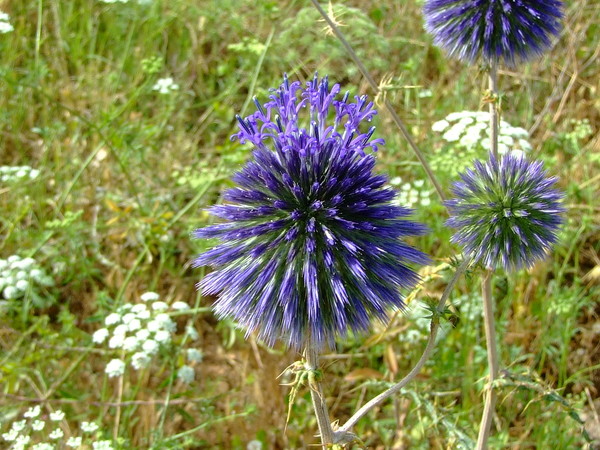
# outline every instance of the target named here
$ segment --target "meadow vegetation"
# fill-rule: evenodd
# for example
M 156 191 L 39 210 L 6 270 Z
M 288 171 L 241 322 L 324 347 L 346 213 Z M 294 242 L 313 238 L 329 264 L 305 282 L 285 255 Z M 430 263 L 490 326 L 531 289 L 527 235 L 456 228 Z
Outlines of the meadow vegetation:
M 251 113 L 253 96 L 266 101 L 268 88 L 280 85 L 283 73 L 305 82 L 317 71 L 356 94 L 373 94 L 361 74 L 309 2 L 294 0 L 165 0 L 104 2 L 97 0 L 1 0 L 0 11 L 8 14 L 0 33 L 0 446 L 7 445 L 13 424 L 34 443 L 77 448 L 305 448 L 317 442 L 309 389 L 300 390 L 289 405 L 290 366 L 301 355 L 245 337 L 230 321 L 217 321 L 210 308 L 214 299 L 201 296 L 194 287 L 208 269 L 192 269 L 189 262 L 211 242 L 190 239 L 190 232 L 213 221 L 204 208 L 219 202 L 232 174 L 250 157 L 250 147 L 229 139 L 238 130 L 234 115 Z M 517 70 L 500 69 L 504 130 L 529 154 L 542 160 L 566 193 L 566 214 L 558 245 L 546 260 L 509 278 L 498 274 L 494 289 L 503 373 L 491 448 L 578 448 L 600 442 L 600 124 L 600 3 L 594 0 L 567 1 L 564 29 L 553 50 L 540 59 Z M 447 192 L 459 169 L 487 154 L 470 122 L 448 135 L 450 124 L 488 108 L 481 101 L 487 87 L 486 75 L 445 57 L 423 30 L 420 1 L 349 1 L 335 5 L 331 10 L 349 40 L 383 89 L 376 104 L 388 99 L 402 116 Z M 457 247 L 451 244 L 446 211 L 385 109 L 379 106 L 376 134 L 387 142 L 378 152 L 378 168 L 401 193 L 401 202 L 415 209 L 414 218 L 429 225 L 430 233 L 409 242 L 432 256 L 433 264 L 419 269 L 424 282 L 409 296 L 409 312 L 395 314 L 388 324 L 376 324 L 372 334 L 338 342 L 336 351 L 325 355 L 325 394 L 332 416 L 343 421 L 359 406 L 409 371 L 421 355 L 428 334 L 427 304 L 438 299 L 451 276 Z M 443 324 L 435 353 L 419 376 L 398 396 L 373 411 L 354 428 L 367 448 L 472 448 L 480 419 L 487 366 L 478 280 L 466 274 L 450 298 L 449 320 Z

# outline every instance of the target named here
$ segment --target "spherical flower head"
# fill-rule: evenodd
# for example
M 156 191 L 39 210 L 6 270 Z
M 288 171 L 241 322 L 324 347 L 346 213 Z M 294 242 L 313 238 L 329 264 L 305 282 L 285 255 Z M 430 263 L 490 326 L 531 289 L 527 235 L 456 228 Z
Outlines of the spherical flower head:
M 557 239 L 556 233 L 562 221 L 561 215 L 564 211 L 561 201 L 563 196 L 562 192 L 553 187 L 558 178 L 548 176 L 540 161 L 529 161 L 523 157 L 507 154 L 499 162 L 491 153 L 488 162 L 475 161 L 474 170 L 469 169 L 461 175 L 461 181 L 456 182 L 453 187 L 455 198 L 446 202 L 451 216 L 446 225 L 459 229 L 452 238 L 453 242 L 463 245 L 465 252 L 475 260 L 490 268 L 500 266 L 509 271 L 525 267 L 530 267 L 538 260 L 542 260 Z
M 559 33 L 561 27 L 560 20 L 563 15 L 563 2 L 559 0 L 425 0 L 424 8 L 425 28 L 434 37 L 434 43 L 447 51 L 449 55 L 474 63 L 479 57 L 488 63 L 503 61 L 510 66 L 515 66 L 517 62 L 529 60 L 541 54 L 551 46 L 551 38 Z
M 237 186 L 223 193 L 228 204 L 211 207 L 210 213 L 228 221 L 194 231 L 195 238 L 218 238 L 220 244 L 196 258 L 194 266 L 212 265 L 215 270 L 206 276 L 199 285 L 205 295 L 219 295 L 213 307 L 219 318 L 232 318 L 249 332 L 257 332 L 260 339 L 271 345 L 280 340 L 289 347 L 297 349 L 310 345 L 318 348 L 333 345 L 335 337 L 368 330 L 372 319 L 386 320 L 389 307 L 403 308 L 401 289 L 410 289 L 417 281 L 419 276 L 408 266 L 412 263 L 426 263 L 428 258 L 402 241 L 402 237 L 423 234 L 426 229 L 423 225 L 407 220 L 410 210 L 390 204 L 397 193 L 386 185 L 387 177 L 374 174 L 375 156 L 365 149 L 375 149 L 384 142 L 380 139 L 372 140 L 373 126 L 364 132 L 359 129 L 362 123 L 369 122 L 376 113 L 365 95 L 350 101 L 348 92 L 340 98 L 338 84 L 330 88 L 326 77 L 320 80 L 316 77 L 303 88 L 299 82 L 290 83 L 286 76 L 280 88 L 272 90 L 269 101 L 262 106 L 256 99 L 257 112 L 245 119 L 238 117 L 240 131 L 233 137 L 254 144 L 253 159 L 232 177 Z

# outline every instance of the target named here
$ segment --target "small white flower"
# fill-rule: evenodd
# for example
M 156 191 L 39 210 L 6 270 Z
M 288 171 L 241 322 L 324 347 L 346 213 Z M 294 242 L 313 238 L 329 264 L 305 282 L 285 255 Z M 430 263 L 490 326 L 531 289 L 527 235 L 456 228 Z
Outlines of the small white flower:
M 8 442 L 12 442 L 16 440 L 19 435 L 19 433 L 17 430 L 11 429 L 10 431 L 2 434 L 3 441 L 4 440 Z
M 137 337 L 133 336 L 128 336 L 123 342 L 123 349 L 126 351 L 132 351 L 136 349 L 138 347 L 139 343 Z
M 12 32 L 14 29 L 12 25 L 8 22 L 0 22 L 0 34 Z
M 39 281 L 43 278 L 44 274 L 42 270 L 35 268 L 30 271 L 30 277 L 34 279 L 35 281 Z
M 64 436 L 64 432 L 59 428 L 58 428 L 54 430 L 49 434 L 49 438 L 55 440 L 62 438 Z
M 119 324 L 113 331 L 113 335 L 120 335 L 124 336 L 127 332 L 128 330 L 128 326 L 124 324 Z
M 138 352 L 138 353 L 133 354 L 131 363 L 135 370 L 139 370 L 143 368 L 147 367 L 151 360 L 150 356 L 143 352 Z
M 125 336 L 121 334 L 118 334 L 111 337 L 108 344 L 109 348 L 121 348 L 123 345 L 125 338 Z
M 160 323 L 161 327 L 166 330 L 170 332 L 175 332 L 176 330 L 176 324 L 167 314 L 161 313 L 156 316 L 154 320 Z
M 246 450 L 262 450 L 263 446 L 261 441 L 255 440 L 251 440 L 253 441 L 249 441 L 246 447 Z
M 132 320 L 136 319 L 136 314 L 132 313 L 128 313 L 124 315 L 123 314 L 122 321 L 125 324 L 129 324 Z
M 459 131 L 454 127 L 449 130 L 445 132 L 442 138 L 448 142 L 455 142 L 459 140 L 460 138 L 460 131 Z
M 117 313 L 110 313 L 105 319 L 105 324 L 106 326 L 110 326 L 119 323 L 121 320 L 121 315 Z
M 145 353 L 149 355 L 152 355 L 159 351 L 159 344 L 155 340 L 149 339 L 150 340 L 146 340 L 142 345 L 142 348 Z
M 103 440 L 105 441 L 100 441 L 92 443 L 92 449 L 95 450 L 113 450 L 112 442 L 109 440 Z
M 31 424 L 31 428 L 35 431 L 42 431 L 45 426 L 45 422 L 41 420 L 36 420 Z
M 158 300 L 160 297 L 157 293 L 153 292 L 147 292 L 143 294 L 140 297 L 142 301 L 146 302 Z
M 187 357 L 190 362 L 201 362 L 203 359 L 203 353 L 197 349 L 193 348 L 189 348 L 188 350 L 187 348 Z
M 41 411 L 41 409 L 39 405 L 36 405 L 36 406 L 29 408 L 23 415 L 23 417 L 28 418 L 34 418 L 38 417 Z
M 127 325 L 129 331 L 135 331 L 140 329 L 142 325 L 140 320 L 136 318 L 136 319 L 131 320 Z
M 171 336 L 169 332 L 165 330 L 159 330 L 154 334 L 154 339 L 158 342 L 163 344 L 167 343 L 171 340 Z
M 146 329 L 139 329 L 141 330 L 137 331 L 136 336 L 140 341 L 144 341 L 150 337 L 150 331 Z
M 81 423 L 80 428 L 83 432 L 89 433 L 93 433 L 99 429 L 99 427 L 96 423 L 90 422 L 85 422 L 85 421 Z
M 52 444 L 46 443 L 38 443 L 34 445 L 33 444 L 32 450 L 54 450 L 55 448 Z
M 143 311 L 147 311 L 147 307 L 145 304 L 141 303 L 137 304 L 136 304 L 131 307 L 131 311 L 136 314 L 138 314 Z
M 169 94 L 170 92 L 178 90 L 179 86 L 174 82 L 173 78 L 170 77 L 166 78 L 158 79 L 152 89 L 159 92 L 161 94 Z
M 422 198 L 420 204 L 425 207 L 430 205 L 431 204 L 431 200 L 428 198 Z
M 6 299 L 16 299 L 19 294 L 19 290 L 15 287 L 10 285 L 6 287 L 5 287 L 3 291 L 3 294 Z
M 394 186 L 397 186 L 401 184 L 402 182 L 402 178 L 398 176 L 394 177 L 395 178 L 390 179 L 389 183 Z
M 191 323 L 187 325 L 185 330 L 186 334 L 190 337 L 191 340 L 195 341 L 199 339 L 199 335 L 197 331 L 194 326 Z
M 51 421 L 55 421 L 55 422 L 63 420 L 65 416 L 65 413 L 61 410 L 57 410 L 49 414 L 49 416 Z
M 151 315 L 151 312 L 148 310 L 144 310 L 137 313 L 137 317 L 141 320 L 146 320 L 150 319 Z
M 12 425 L 11 429 L 18 432 L 22 431 L 25 427 L 26 425 L 26 421 L 24 420 L 20 420 L 22 421 L 16 421 L 12 423 Z
M 105 371 L 109 378 L 117 377 L 123 375 L 125 370 L 125 364 L 122 360 L 118 359 L 113 359 L 106 365 Z
M 164 311 L 168 309 L 168 304 L 162 301 L 157 301 L 152 303 L 152 309 L 156 311 Z
M 180 301 L 176 301 L 170 306 L 174 309 L 180 311 L 189 310 L 190 308 L 188 304 L 184 302 Z
M 159 321 L 153 320 L 147 323 L 147 330 L 151 332 L 155 332 L 161 329 L 162 329 L 162 325 Z
M 100 328 L 93 333 L 92 337 L 92 341 L 97 344 L 101 344 L 105 341 L 109 334 L 109 333 L 108 329 L 104 328 Z
M 195 380 L 195 372 L 193 368 L 189 366 L 185 365 L 178 370 L 177 374 L 177 378 L 179 378 L 184 383 L 188 384 Z
M 26 280 L 28 277 L 28 275 L 26 271 L 20 270 L 15 275 L 16 280 Z
M 82 438 L 80 437 L 71 437 L 67 440 L 66 445 L 66 446 L 74 448 L 79 447 L 82 445 Z
M 19 435 L 21 436 L 18 436 L 12 448 L 14 450 L 24 450 L 29 442 L 30 442 L 31 438 L 30 436 L 23 435 Z

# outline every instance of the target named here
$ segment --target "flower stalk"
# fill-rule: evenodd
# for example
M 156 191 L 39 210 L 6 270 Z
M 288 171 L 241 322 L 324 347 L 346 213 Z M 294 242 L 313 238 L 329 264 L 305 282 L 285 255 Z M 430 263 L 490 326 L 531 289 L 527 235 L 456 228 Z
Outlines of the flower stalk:
M 415 378 L 430 357 L 435 347 L 436 339 L 440 324 L 440 320 L 438 315 L 433 315 L 430 327 L 430 334 L 425 348 L 419 360 L 410 372 L 401 380 L 396 384 L 372 399 L 360 408 L 344 425 L 338 429 L 342 432 L 347 432 L 363 417 L 372 409 L 388 398 L 397 393 Z M 466 270 L 472 260 L 466 256 L 463 261 L 446 287 L 437 305 L 436 312 L 440 314 L 444 311 L 446 302 L 452 291 L 457 281 Z
M 317 373 L 319 366 L 319 354 L 317 349 L 313 345 L 308 345 L 305 350 L 305 367 L 309 372 L 309 385 L 313 406 L 317 420 L 321 443 L 324 450 L 330 444 L 334 444 L 334 434 L 330 422 L 328 410 L 325 399 L 320 378 Z
M 396 112 L 390 102 L 386 98 L 383 102 L 391 117 L 422 166 L 435 189 L 441 201 L 445 201 L 445 196 L 440 183 L 428 164 L 426 159 L 403 122 Z M 317 0 L 310 0 L 334 33 L 359 69 L 362 74 L 377 96 L 380 92 L 380 88 L 341 31 L 327 13 L 321 6 Z
M 496 339 L 495 324 L 493 308 L 492 287 L 492 270 L 486 270 L 482 282 L 483 313 L 487 350 L 489 373 L 489 382 L 487 388 L 484 410 L 480 426 L 476 449 L 481 450 L 486 449 L 494 413 L 497 396 L 493 385 L 498 376 L 499 370 L 499 366 Z

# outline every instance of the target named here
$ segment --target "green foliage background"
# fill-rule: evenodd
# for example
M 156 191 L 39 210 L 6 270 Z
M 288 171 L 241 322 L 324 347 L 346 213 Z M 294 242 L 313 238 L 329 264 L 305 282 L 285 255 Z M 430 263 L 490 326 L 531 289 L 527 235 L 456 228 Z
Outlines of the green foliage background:
M 244 448 L 252 440 L 260 440 L 265 448 L 304 448 L 313 443 L 316 427 L 307 390 L 298 394 L 285 432 L 288 389 L 277 376 L 300 356 L 245 340 L 232 323 L 217 321 L 208 309 L 213 299 L 201 297 L 193 287 L 204 272 L 190 269 L 189 260 L 209 244 L 189 240 L 189 232 L 211 220 L 202 209 L 218 201 L 231 173 L 249 157 L 249 149 L 229 140 L 236 128 L 234 114 L 250 113 L 252 95 L 264 99 L 286 71 L 291 78 L 305 80 L 317 70 L 356 93 L 372 93 L 338 41 L 326 29 L 310 2 L 295 0 L 154 0 L 143 6 L 136 2 L 108 4 L 95 0 L 3 0 L 0 9 L 10 14 L 14 32 L 0 35 L 0 165 L 29 165 L 42 171 L 38 180 L 0 187 L 0 259 L 14 254 L 33 257 L 54 276 L 55 286 L 44 292 L 49 304 L 22 312 L 23 304 L 9 303 L 0 310 L 0 421 L 8 423 L 33 404 L 40 403 L 46 411 L 63 408 L 73 429 L 81 420 L 99 420 L 104 437 L 118 435 L 121 448 Z M 502 364 L 506 368 L 491 445 L 495 448 L 580 448 L 586 444 L 584 429 L 597 440 L 600 379 L 599 297 L 600 269 L 600 178 L 598 64 L 600 5 L 594 0 L 567 2 L 565 29 L 552 52 L 539 61 L 514 71 L 501 69 L 502 113 L 511 123 L 530 130 L 534 157 L 543 159 L 567 194 L 568 215 L 559 245 L 546 261 L 509 279 L 498 274 L 495 291 Z M 453 111 L 479 110 L 487 79 L 483 71 L 446 59 L 422 29 L 419 2 L 355 0 L 332 6 L 341 28 L 377 80 L 385 80 L 384 90 L 428 157 L 437 158 L 444 143 L 429 127 Z M 369 448 L 471 448 L 479 423 L 486 370 L 485 346 L 479 309 L 479 278 L 474 275 L 463 280 L 451 299 L 453 316 L 424 372 L 402 395 L 372 412 L 354 429 Z M 418 301 L 439 296 L 452 273 L 447 261 L 458 250 L 450 245 L 443 206 L 434 198 L 430 206 L 416 210 L 416 217 L 430 225 L 431 234 L 413 243 L 435 257 L 434 266 L 421 270 L 425 281 L 412 302 L 413 315 L 397 314 L 387 326 L 377 326 L 372 336 L 339 343 L 337 352 L 325 358 L 326 397 L 333 416 L 343 421 L 363 402 L 406 373 L 419 357 L 425 340 L 406 337 L 425 313 Z M 90 336 L 107 314 L 148 289 L 195 306 L 191 319 L 201 334 L 197 345 L 206 355 L 191 386 L 178 383 L 173 371 L 179 352 L 164 355 L 153 369 L 127 378 L 120 397 L 115 383 L 103 374 L 109 354 L 93 350 Z M 412 183 L 426 176 L 385 111 L 376 117 L 377 134 L 388 142 L 379 155 L 379 170 Z M 157 79 L 171 76 L 180 89 L 164 97 L 151 89 Z M 444 147 L 442 164 L 464 164 L 451 147 Z M 444 188 L 450 188 L 451 170 L 438 171 Z M 125 403 L 115 430 L 116 403 Z

